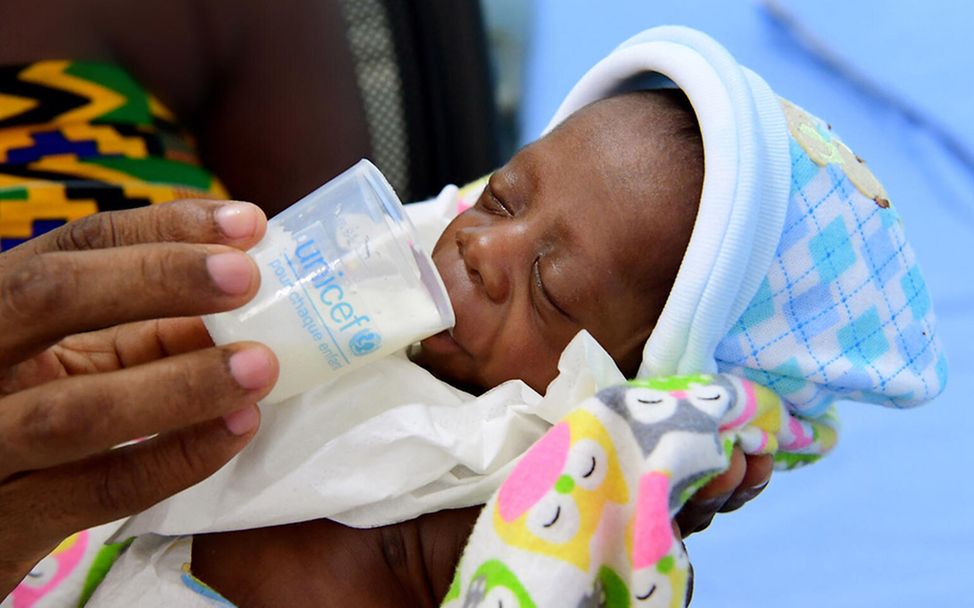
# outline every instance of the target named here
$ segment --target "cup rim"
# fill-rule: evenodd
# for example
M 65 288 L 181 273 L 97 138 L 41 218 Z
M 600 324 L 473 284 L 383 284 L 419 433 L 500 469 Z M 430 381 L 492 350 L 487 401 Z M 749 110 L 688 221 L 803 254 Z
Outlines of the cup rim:
M 400 199 L 383 173 L 370 161 L 370 160 L 362 158 L 353 168 L 358 171 L 380 202 L 384 211 L 404 232 L 407 237 L 407 245 L 419 272 L 420 281 L 433 299 L 441 320 L 451 329 L 455 324 L 455 314 L 445 285 L 432 259 L 432 254 L 419 245 L 417 232 Z

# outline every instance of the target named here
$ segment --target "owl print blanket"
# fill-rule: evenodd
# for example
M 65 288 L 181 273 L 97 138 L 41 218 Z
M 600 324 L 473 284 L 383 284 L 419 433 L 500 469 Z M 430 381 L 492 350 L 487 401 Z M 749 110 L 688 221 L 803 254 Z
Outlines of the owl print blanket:
M 830 449 L 836 441 L 836 418 L 830 414 L 807 420 L 791 415 L 777 394 L 749 380 L 724 374 L 677 376 L 639 380 L 600 391 L 554 426 L 525 454 L 482 511 L 442 606 L 452 608 L 606 607 L 675 608 L 686 605 L 689 563 L 683 544 L 674 533 L 672 518 L 694 491 L 728 467 L 731 449 L 738 443 L 747 454 L 773 454 L 778 468 L 789 468 L 814 461 Z

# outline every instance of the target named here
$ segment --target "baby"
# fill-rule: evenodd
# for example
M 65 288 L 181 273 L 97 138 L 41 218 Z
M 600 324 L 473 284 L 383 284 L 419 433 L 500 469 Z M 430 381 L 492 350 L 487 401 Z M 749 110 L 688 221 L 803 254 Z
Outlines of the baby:
M 694 223 L 703 179 L 702 143 L 692 108 L 679 90 L 629 92 L 587 105 L 543 138 L 519 151 L 506 165 L 494 172 L 473 205 L 450 222 L 433 248 L 433 258 L 449 292 L 457 317 L 455 329 L 426 339 L 412 360 L 445 381 L 479 393 L 513 379 L 522 380 L 541 394 L 558 373 L 558 361 L 567 344 L 582 329 L 589 331 L 629 378 L 636 374 L 643 347 L 659 316 L 676 275 Z M 192 552 L 193 574 L 239 605 L 327 605 L 338 598 L 355 597 L 354 606 L 431 605 L 443 597 L 476 510 L 445 511 L 402 529 L 363 530 L 353 534 L 328 520 L 195 537 Z

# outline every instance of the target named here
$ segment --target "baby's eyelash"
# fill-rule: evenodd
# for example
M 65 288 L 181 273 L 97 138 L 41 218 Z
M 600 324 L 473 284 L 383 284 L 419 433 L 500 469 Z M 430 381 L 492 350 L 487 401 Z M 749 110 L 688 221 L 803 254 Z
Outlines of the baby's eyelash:
M 490 212 L 511 216 L 513 215 L 510 209 L 506 206 L 502 200 L 497 197 L 488 185 L 485 189 L 483 195 L 478 199 L 478 203 L 483 200 L 484 202 L 482 206 Z
M 532 271 L 534 282 L 539 290 L 550 305 L 563 316 L 569 319 L 572 319 L 570 315 L 554 300 L 546 289 L 541 275 L 540 262 L 540 257 L 535 260 Z

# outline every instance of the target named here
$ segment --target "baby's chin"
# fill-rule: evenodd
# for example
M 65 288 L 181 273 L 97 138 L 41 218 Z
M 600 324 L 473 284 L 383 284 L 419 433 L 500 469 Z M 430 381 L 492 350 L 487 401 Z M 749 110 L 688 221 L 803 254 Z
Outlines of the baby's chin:
M 472 394 L 479 395 L 486 391 L 489 387 L 483 385 L 472 372 L 473 366 L 469 356 L 453 339 L 449 332 L 445 330 L 423 340 L 408 350 L 409 360 L 425 369 L 438 379 L 456 388 Z

